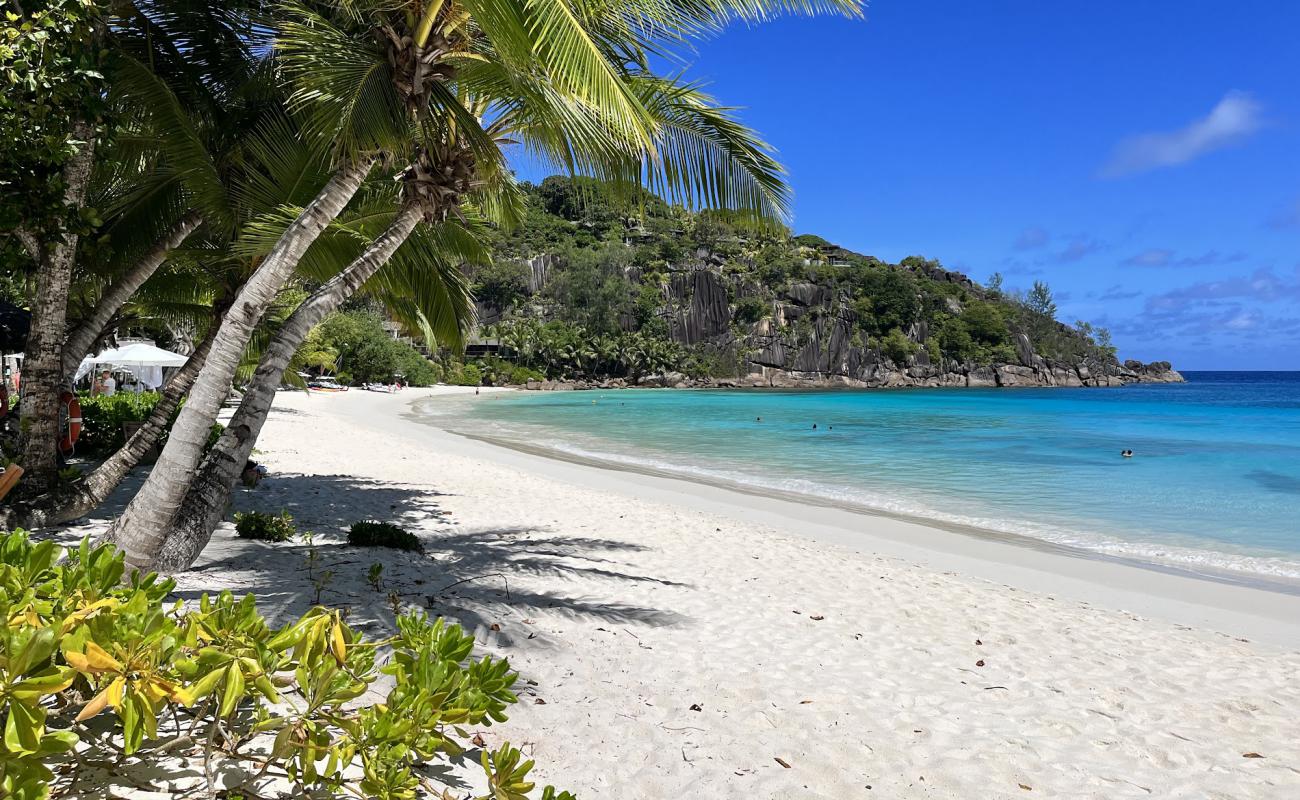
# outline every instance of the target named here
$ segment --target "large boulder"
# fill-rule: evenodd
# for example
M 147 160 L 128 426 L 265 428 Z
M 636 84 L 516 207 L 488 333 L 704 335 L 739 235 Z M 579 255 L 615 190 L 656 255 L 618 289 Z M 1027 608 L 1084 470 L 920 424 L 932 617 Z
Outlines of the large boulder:
M 998 385 L 996 375 L 993 369 L 987 366 L 971 368 L 966 375 L 966 385 L 970 387 L 994 387 Z
M 672 338 L 687 345 L 699 343 L 728 332 L 731 321 L 731 313 L 727 290 L 719 273 L 709 269 L 697 269 L 674 274 L 670 283 L 670 293 L 677 307 L 670 321 Z
M 787 288 L 785 293 L 787 297 L 802 306 L 809 307 L 819 305 L 829 305 L 832 296 L 830 288 L 816 284 L 815 283 L 794 283 Z
M 1037 386 L 1042 385 L 1034 370 L 1030 367 L 1013 365 L 997 365 L 994 370 L 998 386 L 1009 387 Z
M 1078 374 L 1075 370 L 1063 365 L 1057 364 L 1050 368 L 1051 383 L 1056 386 L 1069 387 L 1082 387 L 1083 383 Z
M 1174 369 L 1169 361 L 1156 361 L 1145 364 L 1135 360 L 1126 360 L 1123 365 L 1135 375 L 1138 382 L 1172 383 L 1179 382 L 1184 382 L 1184 378 Z

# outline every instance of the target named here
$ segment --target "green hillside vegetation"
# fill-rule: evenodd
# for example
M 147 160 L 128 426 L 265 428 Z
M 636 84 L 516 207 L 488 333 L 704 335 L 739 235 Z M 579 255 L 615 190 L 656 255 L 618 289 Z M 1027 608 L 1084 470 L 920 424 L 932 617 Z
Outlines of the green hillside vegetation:
M 775 337 L 798 346 L 813 340 L 820 322 L 839 319 L 849 324 L 852 346 L 873 350 L 896 365 L 955 363 L 987 365 L 1017 362 L 1015 334 L 1025 334 L 1036 354 L 1071 364 L 1088 359 L 1115 362 L 1108 332 L 1081 322 L 1073 328 L 1058 322 L 1050 288 L 1039 282 L 1027 293 L 1003 291 L 998 275 L 985 287 L 918 255 L 893 264 L 835 246 L 817 235 L 793 235 L 777 227 L 756 228 L 722 212 L 691 213 L 646 193 L 632 209 L 610 203 L 593 181 L 552 177 L 538 185 L 526 184 L 527 212 L 523 225 L 494 237 L 495 262 L 470 273 L 487 335 L 498 337 L 512 359 L 554 378 L 635 377 L 670 370 L 698 377 L 727 377 L 743 372 L 765 341 Z M 714 273 L 725 292 L 725 306 L 705 311 L 705 336 L 683 328 L 695 298 L 683 280 L 699 270 Z M 539 286 L 530 263 L 547 262 Z

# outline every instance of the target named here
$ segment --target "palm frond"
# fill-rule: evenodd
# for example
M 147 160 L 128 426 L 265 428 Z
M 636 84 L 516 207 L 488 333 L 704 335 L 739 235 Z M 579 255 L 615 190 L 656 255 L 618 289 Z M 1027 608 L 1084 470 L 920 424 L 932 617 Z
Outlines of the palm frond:
M 115 91 L 130 96 L 139 107 L 147 110 L 159 148 L 191 195 L 193 204 L 202 214 L 208 224 L 223 227 L 234 224 L 225 185 L 207 146 L 186 110 L 172 90 L 155 74 L 134 58 L 122 58 L 114 82 Z
M 272 108 L 244 140 L 242 167 L 232 179 L 231 195 L 244 213 L 254 215 L 271 211 L 284 205 L 306 205 L 330 176 L 329 152 L 319 142 L 308 139 L 290 116 L 281 109 Z
M 609 59 L 609 52 L 583 23 L 570 0 L 460 0 L 492 47 L 493 54 L 513 70 L 523 73 L 532 70 L 544 73 L 558 90 L 571 96 L 584 105 L 611 131 L 630 143 L 649 146 L 654 127 L 639 99 L 620 78 L 617 65 Z
M 394 84 L 392 69 L 383 45 L 365 28 L 346 29 L 302 3 L 290 2 L 282 6 L 288 18 L 281 22 L 275 46 L 282 60 L 286 75 L 295 87 L 289 101 L 290 109 L 309 114 L 308 131 L 315 137 L 334 143 L 337 156 L 344 157 L 375 151 L 409 152 L 409 116 Z
M 629 78 L 660 125 L 655 144 L 658 158 L 644 158 L 642 164 L 649 188 L 687 206 L 739 210 L 760 218 L 783 220 L 789 216 L 790 192 L 784 178 L 785 170 L 774 157 L 771 147 L 735 118 L 733 109 L 720 106 L 696 85 L 644 74 Z

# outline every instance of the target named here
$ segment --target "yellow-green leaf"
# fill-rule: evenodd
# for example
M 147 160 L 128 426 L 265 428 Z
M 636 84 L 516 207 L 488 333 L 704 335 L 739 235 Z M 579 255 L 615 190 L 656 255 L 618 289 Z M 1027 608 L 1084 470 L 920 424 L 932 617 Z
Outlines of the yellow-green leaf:
M 64 667 L 59 667 L 29 678 L 11 687 L 10 694 L 21 700 L 35 700 L 48 695 L 57 694 L 70 686 L 77 674 L 74 670 Z
M 35 753 L 39 750 L 43 733 L 46 714 L 45 709 L 36 704 L 28 704 L 23 702 L 11 701 L 8 705 L 8 717 L 5 724 L 4 741 L 6 749 L 13 754 Z
M 331 650 L 336 660 L 340 665 L 346 662 L 346 645 L 343 633 L 342 623 L 336 621 L 331 630 Z
M 71 667 L 80 672 L 88 674 L 97 674 L 109 671 L 122 672 L 122 665 L 93 641 L 86 641 L 85 653 L 67 652 L 63 655 Z
M 241 670 L 232 664 L 226 668 L 226 674 L 221 702 L 219 709 L 219 716 L 228 717 L 235 709 L 242 698 L 245 690 L 245 681 Z

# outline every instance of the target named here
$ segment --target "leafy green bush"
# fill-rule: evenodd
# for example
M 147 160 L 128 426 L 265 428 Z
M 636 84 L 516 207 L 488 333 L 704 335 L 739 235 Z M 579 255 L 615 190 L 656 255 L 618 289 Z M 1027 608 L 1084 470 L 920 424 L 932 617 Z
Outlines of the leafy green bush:
M 938 339 L 931 337 L 925 342 L 925 346 L 930 362 L 938 366 L 942 358 L 942 352 Z
M 465 364 L 455 363 L 446 375 L 447 382 L 453 385 L 472 386 L 482 386 L 483 376 L 478 366 L 473 364 Z
M 0 616 L 10 622 L 0 629 L 0 753 L 0 796 L 17 800 L 45 800 L 54 783 L 75 783 L 82 771 L 132 755 L 146 763 L 180 755 L 201 761 L 202 774 L 244 774 L 288 780 L 295 796 L 337 796 L 345 791 L 379 800 L 411 800 L 425 781 L 413 768 L 436 757 L 457 757 L 468 745 L 466 728 L 503 722 L 518 677 L 503 658 L 471 659 L 475 639 L 460 628 L 416 611 L 397 616 L 395 637 L 370 642 L 346 624 L 342 612 L 318 606 L 281 628 L 272 628 L 258 611 L 252 594 L 237 601 L 230 592 L 201 597 L 195 609 L 163 604 L 176 582 L 136 573 L 124 582 L 124 556 L 111 545 L 91 547 L 88 540 L 66 554 L 51 541 L 33 543 L 22 530 L 0 536 Z M 480 758 L 493 799 L 526 800 L 533 787 L 526 777 L 530 767 L 508 743 Z M 116 717 L 107 736 L 81 737 L 81 722 L 109 713 Z M 374 687 L 382 671 L 391 687 L 382 702 L 352 703 Z M 571 795 L 546 787 L 542 800 L 573 800 Z M 228 796 L 251 795 L 252 785 L 229 787 Z M 355 766 L 360 775 L 344 777 Z
M 900 366 L 906 366 L 911 355 L 918 349 L 918 345 L 913 342 L 898 328 L 894 328 L 884 338 L 881 342 L 881 350 L 896 364 Z
M 736 309 L 733 315 L 734 322 L 744 324 L 754 324 L 768 315 L 770 310 L 768 303 L 759 297 L 750 296 L 739 299 L 736 304 Z
M 395 375 L 402 374 L 404 383 L 411 386 L 428 386 L 437 381 L 436 367 L 408 343 L 394 339 L 384 327 L 382 318 L 373 312 L 358 310 L 331 314 L 310 333 L 297 354 L 300 359 L 321 361 L 324 356 L 332 355 L 339 370 L 337 377 L 341 383 L 391 383 Z
M 516 365 L 512 365 L 508 375 L 507 383 L 515 385 L 521 385 L 533 380 L 545 380 L 545 375 L 537 370 L 522 366 Z
M 84 454 L 100 456 L 109 455 L 124 446 L 126 441 L 124 424 L 134 422 L 143 422 L 153 411 L 160 399 L 160 394 L 156 392 L 131 393 L 121 392 L 110 396 L 81 394 L 78 399 L 82 409 L 82 430 L 77 442 L 78 451 Z M 219 423 L 213 423 L 205 447 L 205 451 L 213 446 L 224 431 L 224 426 Z M 156 447 L 165 446 L 171 425 L 178 415 L 182 401 L 169 420 L 167 429 L 159 436 Z
M 960 318 L 969 331 L 972 339 L 979 343 L 991 346 L 1008 343 L 1011 339 L 1003 311 L 995 304 L 984 302 L 971 302 L 964 311 Z
M 128 422 L 143 422 L 150 414 L 161 398 L 157 392 L 132 393 L 122 392 L 110 396 L 104 395 L 80 395 L 78 399 L 82 410 L 82 428 L 77 448 L 84 453 L 100 455 L 114 452 L 125 445 L 124 424 Z
M 288 541 L 296 535 L 297 531 L 292 517 L 285 511 L 275 514 L 252 511 L 235 513 L 236 531 L 239 537 L 264 541 L 277 542 Z
M 358 521 L 351 526 L 348 536 L 348 543 L 355 546 L 374 547 L 387 547 L 406 551 L 421 552 L 424 548 L 416 536 L 391 523 L 375 521 Z
M 476 362 L 479 369 L 482 381 L 486 385 L 524 384 L 531 380 L 545 380 L 545 375 L 539 371 L 525 367 L 495 356 L 488 356 Z

